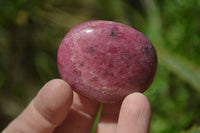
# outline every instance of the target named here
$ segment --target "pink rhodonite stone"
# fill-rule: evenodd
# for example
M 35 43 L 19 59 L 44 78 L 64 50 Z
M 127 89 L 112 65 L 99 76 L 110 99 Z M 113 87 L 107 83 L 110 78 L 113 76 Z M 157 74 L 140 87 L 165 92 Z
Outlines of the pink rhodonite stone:
M 154 76 L 156 72 L 157 64 L 157 57 L 156 52 L 152 44 L 148 38 L 138 31 L 130 27 L 116 22 L 96 20 L 83 23 L 76 26 L 65 36 L 59 48 L 57 60 L 58 68 L 62 78 L 70 84 L 73 90 L 82 95 L 91 99 L 94 99 L 101 102 L 115 102 L 120 101 L 129 94 L 133 92 L 143 92 L 149 87 L 153 80 Z

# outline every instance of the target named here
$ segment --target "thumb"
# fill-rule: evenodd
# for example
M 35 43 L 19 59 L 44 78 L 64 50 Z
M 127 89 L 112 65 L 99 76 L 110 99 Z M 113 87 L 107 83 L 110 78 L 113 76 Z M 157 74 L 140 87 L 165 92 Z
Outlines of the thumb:
M 45 84 L 43 88 L 41 89 L 37 95 L 30 103 L 27 107 L 16 119 L 12 121 L 2 133 L 19 132 L 36 133 L 48 133 L 53 132 L 56 127 L 64 120 L 69 110 L 72 103 L 73 96 L 72 91 L 70 87 L 65 81 L 58 79 L 54 79 Z

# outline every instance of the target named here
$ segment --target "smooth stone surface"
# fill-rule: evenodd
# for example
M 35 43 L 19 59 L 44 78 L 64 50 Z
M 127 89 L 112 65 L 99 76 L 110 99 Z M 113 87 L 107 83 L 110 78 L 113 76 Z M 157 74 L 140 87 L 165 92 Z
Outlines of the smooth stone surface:
M 65 36 L 59 48 L 58 53 L 57 59 L 58 67 L 61 77 L 68 82 L 75 91 L 80 94 L 91 99 L 94 99 L 100 102 L 107 102 L 105 103 L 121 101 L 124 97 L 133 92 L 143 92 L 149 87 L 153 80 L 157 67 L 157 57 L 156 52 L 152 44 L 148 38 L 138 31 L 128 26 L 119 23 L 108 21 L 97 20 L 83 23 L 76 26 Z

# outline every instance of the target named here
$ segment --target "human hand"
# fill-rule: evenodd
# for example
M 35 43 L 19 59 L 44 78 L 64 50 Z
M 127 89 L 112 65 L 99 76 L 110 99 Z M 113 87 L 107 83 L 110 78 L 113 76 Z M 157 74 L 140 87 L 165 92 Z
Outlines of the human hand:
M 90 100 L 77 94 L 78 93 L 73 92 L 69 85 L 65 81 L 58 79 L 54 79 L 45 84 L 44 86 L 21 114 L 6 127 L 2 133 L 60 133 L 90 133 L 97 113 L 99 108 L 100 103 L 93 100 Z M 104 104 L 100 120 L 97 129 L 97 133 L 146 133 L 149 131 L 149 127 L 151 114 L 151 110 L 150 105 L 147 99 L 143 94 L 139 93 L 134 93 L 127 96 L 122 103 L 108 104 Z

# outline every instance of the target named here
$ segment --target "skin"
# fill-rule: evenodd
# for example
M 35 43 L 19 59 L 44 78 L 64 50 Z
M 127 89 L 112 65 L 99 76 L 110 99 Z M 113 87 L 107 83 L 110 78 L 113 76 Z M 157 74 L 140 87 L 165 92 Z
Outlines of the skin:
M 73 92 L 70 86 L 64 81 L 60 79 L 55 79 L 46 83 L 44 86 L 30 103 L 20 115 L 15 119 L 6 127 L 2 133 L 9 133 L 13 132 L 20 133 L 62 133 L 66 132 L 71 133 L 90 133 L 92 126 L 100 104 L 96 101 L 92 101 Z M 97 133 L 146 133 L 149 131 L 149 127 L 151 114 L 151 110 L 150 105 L 147 98 L 143 94 L 139 93 L 132 93 L 125 98 L 122 103 L 108 104 L 104 104 L 103 107 L 101 118 L 98 124 Z

